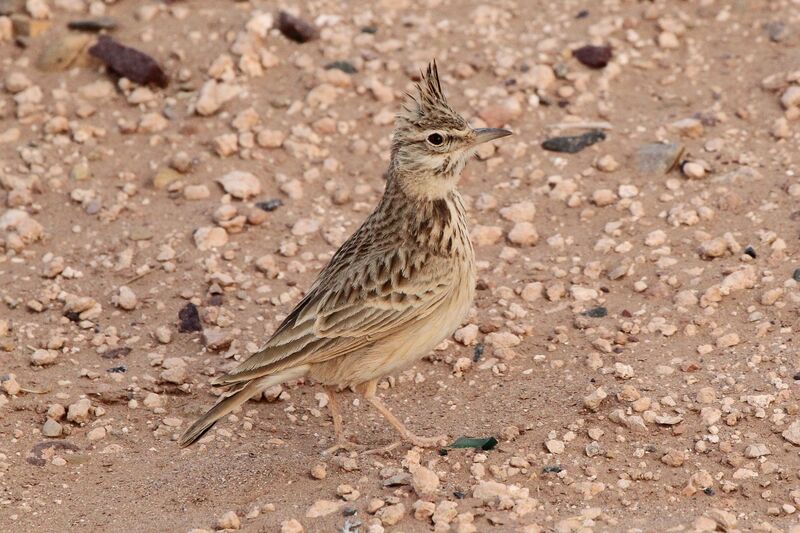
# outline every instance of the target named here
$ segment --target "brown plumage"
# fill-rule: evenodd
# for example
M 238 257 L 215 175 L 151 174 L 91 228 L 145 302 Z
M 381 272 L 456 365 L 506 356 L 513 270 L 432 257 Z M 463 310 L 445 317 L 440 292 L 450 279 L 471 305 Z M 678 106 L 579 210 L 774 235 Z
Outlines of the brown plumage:
M 347 387 L 355 387 L 411 443 L 422 446 L 438 444 L 442 437 L 427 439 L 414 435 L 392 414 L 375 394 L 377 380 L 423 357 L 460 325 L 472 302 L 475 282 L 474 252 L 469 238 L 463 201 L 455 186 L 460 172 L 478 144 L 510 134 L 506 130 L 470 128 L 466 121 L 450 108 L 442 91 L 436 66 L 432 62 L 417 87 L 417 95 L 410 95 L 397 119 L 385 192 L 377 208 L 338 250 L 299 303 L 260 350 L 229 373 L 214 380 L 214 385 L 231 387 L 218 403 L 187 430 L 178 443 L 185 447 L 199 438 L 219 419 L 267 387 L 304 376 L 324 384 L 329 395 L 337 441 L 346 448 L 335 391 Z

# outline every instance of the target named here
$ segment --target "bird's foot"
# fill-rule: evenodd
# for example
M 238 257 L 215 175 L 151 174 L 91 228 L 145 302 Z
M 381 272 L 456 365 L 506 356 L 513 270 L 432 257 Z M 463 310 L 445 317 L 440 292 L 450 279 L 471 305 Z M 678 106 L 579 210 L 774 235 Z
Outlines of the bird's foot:
M 369 450 L 362 453 L 362 455 L 378 455 L 389 452 L 406 443 L 422 448 L 433 448 L 446 446 L 448 437 L 446 435 L 442 435 L 431 437 L 423 437 L 410 433 L 403 436 L 402 440 L 397 441 L 385 446 Z
M 337 452 L 341 450 L 349 451 L 359 451 L 364 449 L 366 446 L 358 444 L 345 440 L 339 440 L 336 444 L 326 449 L 322 453 L 322 455 L 333 455 Z

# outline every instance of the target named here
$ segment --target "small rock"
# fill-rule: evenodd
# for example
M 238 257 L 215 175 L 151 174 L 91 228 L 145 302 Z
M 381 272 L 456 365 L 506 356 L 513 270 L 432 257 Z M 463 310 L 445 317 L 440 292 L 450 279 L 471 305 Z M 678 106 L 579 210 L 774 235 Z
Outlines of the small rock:
M 784 108 L 788 109 L 792 107 L 800 106 L 800 85 L 792 85 L 786 89 L 783 93 L 781 97 L 781 103 Z
M 311 477 L 318 480 L 325 479 L 327 475 L 327 469 L 325 463 L 317 463 L 311 468 L 310 473 Z
M 118 290 L 117 302 L 116 302 L 118 306 L 125 310 L 132 310 L 136 308 L 137 302 L 137 298 L 135 294 L 129 287 L 125 286 L 120 286 Z
M 391 505 L 381 508 L 376 514 L 384 526 L 390 526 L 399 523 L 405 515 L 405 506 L 401 503 Z
M 219 111 L 224 104 L 234 99 L 240 92 L 240 88 L 234 84 L 223 82 L 217 82 L 214 78 L 205 82 L 199 92 L 197 100 L 195 104 L 195 112 L 202 116 L 209 116 Z
M 89 441 L 98 441 L 104 439 L 106 436 L 106 429 L 103 427 L 94 428 L 87 433 L 87 437 Z
M 79 400 L 68 407 L 67 416 L 68 421 L 80 424 L 88 422 L 91 405 L 91 401 L 85 398 Z
M 179 332 L 193 332 L 202 331 L 202 326 L 197 308 L 193 303 L 189 302 L 180 310 L 178 315 L 179 319 L 179 326 L 178 328 Z
M 53 438 L 61 436 L 62 432 L 62 425 L 56 421 L 50 418 L 48 418 L 43 426 L 42 430 L 42 434 L 47 437 Z
M 414 465 L 409 469 L 412 475 L 412 486 L 417 494 L 420 496 L 430 496 L 435 494 L 439 486 L 439 479 L 435 472 L 423 466 L 418 465 Z
M 587 45 L 572 51 L 572 55 L 583 64 L 594 69 L 599 69 L 603 68 L 608 64 L 612 57 L 612 50 L 610 46 L 599 46 Z
M 345 502 L 339 502 L 328 500 L 316 500 L 307 511 L 305 516 L 308 518 L 316 518 L 326 516 L 338 511 Z
M 242 171 L 233 171 L 215 180 L 221 184 L 224 190 L 232 196 L 236 198 L 245 200 L 261 193 L 261 184 L 257 177 L 248 172 Z
M 291 519 L 282 522 L 281 525 L 280 533 L 304 533 L 304 529 L 300 522 L 295 519 Z
M 788 441 L 796 446 L 800 446 L 800 420 L 796 420 L 784 431 L 782 432 L 782 436 Z
M 533 224 L 529 222 L 517 222 L 508 233 L 508 241 L 519 246 L 533 246 L 538 242 L 539 236 Z
M 305 43 L 319 38 L 319 31 L 313 24 L 290 14 L 284 11 L 280 11 L 278 19 L 278 29 L 284 36 L 293 41 L 300 43 Z
M 206 199 L 210 197 L 210 192 L 207 186 L 203 184 L 199 185 L 190 185 L 184 188 L 184 197 L 188 200 L 196 201 Z
M 157 171 L 153 178 L 153 187 L 158 190 L 163 190 L 167 188 L 169 184 L 180 179 L 181 179 L 181 174 L 172 168 L 164 167 Z
M 597 389 L 590 394 L 584 398 L 584 406 L 591 411 L 597 411 L 603 401 L 608 395 L 602 387 L 598 387 Z
M 219 518 L 217 522 L 217 529 L 234 530 L 238 530 L 241 526 L 241 522 L 236 512 L 232 511 L 228 511 Z
M 684 146 L 679 144 L 666 144 L 656 143 L 654 144 L 646 144 L 638 148 L 634 157 L 636 166 L 639 171 L 645 174 L 654 175 L 662 175 L 667 173 L 675 167 L 684 151 Z
M 568 153 L 576 153 L 598 142 L 603 141 L 606 137 L 605 133 L 600 130 L 592 130 L 581 135 L 556 137 L 548 139 L 541 144 L 542 148 L 549 151 Z
M 563 441 L 552 439 L 545 442 L 545 446 L 550 453 L 557 454 L 562 454 L 565 450 L 565 445 Z
M 30 357 L 30 363 L 34 366 L 48 366 L 54 364 L 58 360 L 59 352 L 55 350 L 41 349 L 36 349 Z
M 208 226 L 199 228 L 194 232 L 193 236 L 195 244 L 198 250 L 204 251 L 224 246 L 228 241 L 228 235 L 224 228 L 218 227 L 211 227 Z
M 766 444 L 751 444 L 746 447 L 745 452 L 745 456 L 749 458 L 757 458 L 771 454 Z
M 89 36 L 71 33 L 67 33 L 59 37 L 50 40 L 42 50 L 37 60 L 36 66 L 41 70 L 46 71 L 62 71 L 68 69 L 78 58 L 90 40 Z

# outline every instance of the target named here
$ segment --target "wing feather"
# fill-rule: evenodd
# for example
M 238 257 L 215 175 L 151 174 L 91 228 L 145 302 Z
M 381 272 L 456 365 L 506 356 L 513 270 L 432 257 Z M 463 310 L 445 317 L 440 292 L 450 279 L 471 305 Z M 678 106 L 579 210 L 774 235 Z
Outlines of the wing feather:
M 330 263 L 322 272 L 310 291 L 283 322 L 261 350 L 253 355 L 228 374 L 217 379 L 215 384 L 231 384 L 276 372 L 297 365 L 323 362 L 349 353 L 386 338 L 407 324 L 425 318 L 435 311 L 448 295 L 452 286 L 452 272 L 446 258 L 424 254 L 409 254 L 406 250 L 399 249 L 386 253 L 359 254 L 365 259 L 353 261 L 345 271 L 338 264 L 334 269 Z M 332 264 L 345 248 L 346 244 L 332 259 Z M 331 270 L 338 270 L 338 276 L 330 276 Z

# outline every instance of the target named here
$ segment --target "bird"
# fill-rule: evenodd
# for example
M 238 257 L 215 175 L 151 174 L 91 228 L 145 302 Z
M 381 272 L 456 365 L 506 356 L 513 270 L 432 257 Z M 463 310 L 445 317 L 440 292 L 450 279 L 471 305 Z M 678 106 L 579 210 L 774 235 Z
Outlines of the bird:
M 440 82 L 437 64 L 433 59 L 407 96 L 396 118 L 391 144 L 391 155 L 382 198 L 374 210 L 334 254 L 302 298 L 260 349 L 232 370 L 212 380 L 212 386 L 228 387 L 216 404 L 192 424 L 178 440 L 180 447 L 188 446 L 205 434 L 218 420 L 267 388 L 304 377 L 322 385 L 328 396 L 336 443 L 330 450 L 359 446 L 346 439 L 337 394 L 348 387 L 358 393 L 399 432 L 400 441 L 424 448 L 444 445 L 445 435 L 428 437 L 416 435 L 396 417 L 376 392 L 379 380 L 418 361 L 457 329 L 467 315 L 474 297 L 476 281 L 475 253 L 470 240 L 464 201 L 457 189 L 460 173 L 480 145 L 512 134 L 508 130 L 496 128 L 474 128 L 448 104 Z

